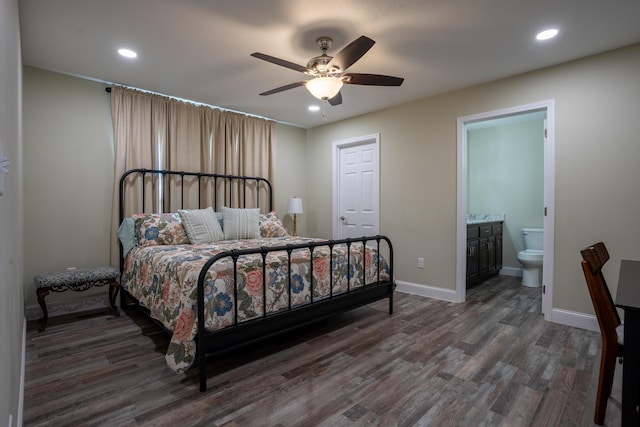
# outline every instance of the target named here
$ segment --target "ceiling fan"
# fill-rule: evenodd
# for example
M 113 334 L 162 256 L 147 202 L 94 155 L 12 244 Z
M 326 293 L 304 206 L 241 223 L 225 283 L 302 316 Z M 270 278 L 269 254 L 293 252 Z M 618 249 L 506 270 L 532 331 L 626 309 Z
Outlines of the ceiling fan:
M 306 67 L 285 60 L 261 53 L 252 53 L 251 56 L 312 76 L 310 80 L 301 81 L 289 84 L 261 93 L 260 95 L 265 96 L 302 86 L 305 86 L 314 97 L 327 101 L 334 106 L 342 103 L 342 97 L 340 90 L 344 84 L 383 86 L 400 86 L 403 82 L 404 78 L 376 74 L 344 73 L 347 69 L 357 61 L 374 45 L 375 41 L 365 36 L 361 36 L 345 47 L 333 57 L 325 53 L 331 48 L 333 41 L 328 37 L 321 37 L 316 40 L 317 45 L 322 51 L 321 55 L 310 59 Z

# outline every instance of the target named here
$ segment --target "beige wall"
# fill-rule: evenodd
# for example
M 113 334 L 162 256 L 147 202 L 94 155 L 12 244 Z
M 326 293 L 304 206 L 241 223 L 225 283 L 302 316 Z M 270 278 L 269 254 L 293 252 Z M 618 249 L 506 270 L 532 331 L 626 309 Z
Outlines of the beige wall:
M 636 164 L 640 156 L 640 121 L 640 44 L 531 73 L 425 99 L 345 121 L 310 129 L 307 136 L 307 203 L 305 207 L 308 233 L 330 237 L 332 208 L 331 189 L 331 145 L 333 141 L 379 132 L 381 136 L 381 232 L 392 238 L 396 256 L 396 279 L 404 281 L 455 290 L 456 198 L 456 119 L 460 117 L 553 99 L 556 103 L 556 172 L 555 263 L 553 308 L 593 314 L 592 308 L 579 265 L 579 249 L 602 239 L 609 246 L 612 259 L 605 270 L 612 292 L 615 292 L 620 258 L 640 258 L 640 247 L 635 236 L 640 228 L 640 194 L 637 189 L 640 178 L 640 169 Z M 416 267 L 417 257 L 425 257 L 425 268 L 421 270 Z
M 104 84 L 29 67 L 24 67 L 24 128 L 25 250 L 28 255 L 25 259 L 25 289 L 27 306 L 36 306 L 36 299 L 33 278 L 38 273 L 60 270 L 70 267 L 84 268 L 109 265 L 109 240 L 114 170 L 113 142 L 110 109 L 110 96 L 105 90 Z M 55 303 L 98 294 L 105 295 L 105 289 L 94 288 L 82 294 L 68 293 L 51 293 L 46 300 L 52 308 L 50 315 L 55 316 Z
M 380 160 L 381 192 L 380 233 L 390 237 L 394 245 L 396 278 L 404 281 L 454 289 L 455 259 L 456 175 L 456 122 L 447 115 L 447 97 L 442 97 L 442 102 L 434 98 L 432 102 L 411 103 L 400 107 L 377 112 L 339 123 L 327 125 L 309 130 L 307 138 L 308 196 L 307 227 L 310 234 L 330 238 L 332 234 L 332 142 L 380 132 Z M 425 257 L 425 269 L 416 269 L 417 257 Z
M 297 227 L 298 235 L 306 235 L 306 210 L 307 198 L 305 197 L 306 177 L 305 151 L 306 133 L 305 129 L 279 124 L 276 129 L 277 149 L 277 166 L 274 181 L 274 195 L 276 199 L 274 206 L 289 233 L 293 231 L 293 217 L 287 213 L 289 197 L 301 197 L 303 201 L 303 215 L 297 215 Z
M 25 239 L 26 254 L 24 284 L 28 314 L 39 315 L 40 311 L 36 301 L 33 277 L 37 273 L 75 267 L 89 267 L 109 264 L 109 239 L 114 171 L 113 141 L 110 102 L 110 96 L 105 90 L 105 85 L 100 83 L 31 67 L 24 67 Z M 286 214 L 288 198 L 294 195 L 304 196 L 305 182 L 304 168 L 305 130 L 280 124 L 276 128 L 277 142 L 277 170 L 274 182 L 274 209 L 280 213 L 289 229 L 293 221 Z M 47 298 L 50 315 L 56 316 L 56 307 L 60 312 L 74 311 L 78 300 L 97 305 L 106 305 L 106 289 L 94 288 L 82 293 L 52 293 Z M 302 220 L 299 226 L 305 227 Z
M 0 0 L 0 141 L 3 145 L 3 153 L 10 161 L 9 174 L 4 177 L 4 193 L 0 198 L 0 425 L 18 426 L 20 420 L 21 366 L 23 346 L 24 314 L 24 302 L 22 282 L 23 272 L 23 228 L 22 215 L 23 211 L 22 180 L 21 90 L 22 86 L 20 35 L 17 0 Z

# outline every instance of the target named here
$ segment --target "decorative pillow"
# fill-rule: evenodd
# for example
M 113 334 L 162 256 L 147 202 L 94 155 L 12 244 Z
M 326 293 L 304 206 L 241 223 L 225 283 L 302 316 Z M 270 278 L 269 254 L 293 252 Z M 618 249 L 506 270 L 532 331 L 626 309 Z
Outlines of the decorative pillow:
M 216 214 L 211 207 L 203 209 L 183 210 L 179 210 L 178 213 L 186 230 L 189 240 L 192 244 L 207 243 L 213 243 L 224 239 L 224 234 L 221 228 Z
M 118 236 L 122 245 L 123 251 L 124 258 L 132 248 L 136 246 L 135 229 L 135 222 L 133 218 L 129 217 L 128 218 L 124 218 L 118 230 Z
M 242 239 L 255 239 L 260 237 L 259 216 L 259 209 L 239 209 L 223 207 L 224 234 L 225 240 Z
M 135 222 L 135 238 L 137 246 L 165 245 L 172 244 L 189 244 L 190 242 L 185 229 L 177 213 L 161 213 L 157 214 L 137 214 L 131 215 Z
M 275 211 L 273 211 L 266 214 L 261 214 L 259 218 L 260 232 L 261 236 L 268 238 L 288 236 L 288 234 L 277 214 Z

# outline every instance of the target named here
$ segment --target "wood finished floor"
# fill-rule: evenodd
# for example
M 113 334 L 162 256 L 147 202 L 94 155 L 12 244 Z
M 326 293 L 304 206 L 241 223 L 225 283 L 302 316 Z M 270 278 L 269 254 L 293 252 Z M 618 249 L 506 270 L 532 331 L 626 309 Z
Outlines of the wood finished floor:
M 101 313 L 50 319 L 47 331 L 38 334 L 36 322 L 28 324 L 23 418 L 25 426 L 134 426 L 151 425 L 190 426 L 530 426 L 592 426 L 601 345 L 598 333 L 545 322 L 540 312 L 539 289 L 523 288 L 515 278 L 499 276 L 467 291 L 467 303 L 456 304 L 396 292 L 394 316 L 388 316 L 386 300 L 366 306 L 300 331 L 216 358 L 208 363 L 208 392 L 199 393 L 195 368 L 182 375 L 172 373 L 163 362 L 169 336 L 134 309 L 117 318 Z M 606 425 L 620 425 L 621 367 L 617 366 L 613 392 L 608 404 Z

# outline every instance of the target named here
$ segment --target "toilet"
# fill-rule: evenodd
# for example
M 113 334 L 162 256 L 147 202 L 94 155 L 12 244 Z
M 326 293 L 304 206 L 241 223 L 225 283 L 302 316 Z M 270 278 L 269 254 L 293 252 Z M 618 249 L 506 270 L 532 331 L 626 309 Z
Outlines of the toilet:
M 529 287 L 541 287 L 542 277 L 541 277 L 543 261 L 543 228 L 523 228 L 522 232 L 524 243 L 524 250 L 518 252 L 517 259 L 523 266 L 522 285 Z

